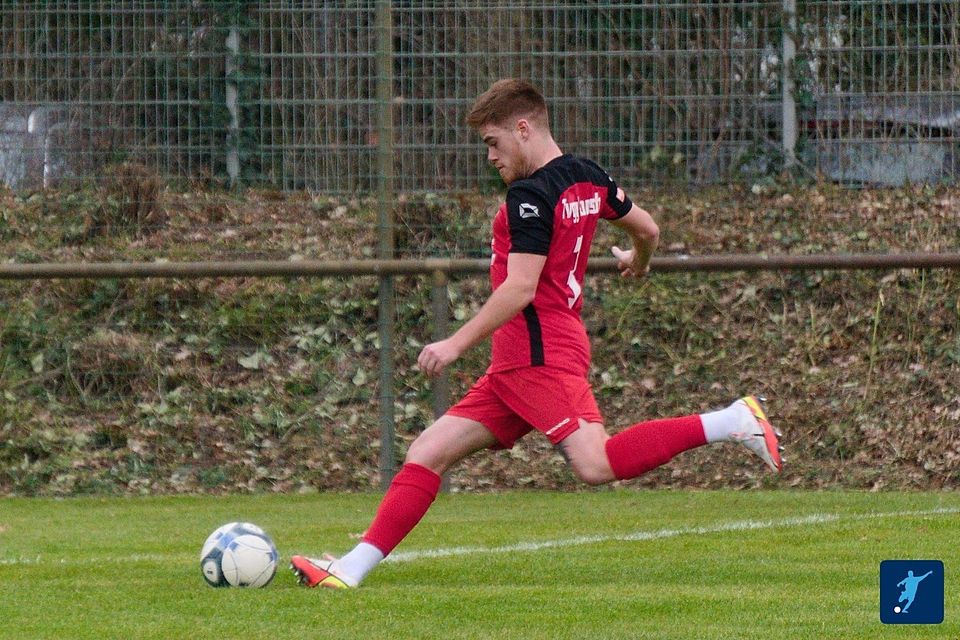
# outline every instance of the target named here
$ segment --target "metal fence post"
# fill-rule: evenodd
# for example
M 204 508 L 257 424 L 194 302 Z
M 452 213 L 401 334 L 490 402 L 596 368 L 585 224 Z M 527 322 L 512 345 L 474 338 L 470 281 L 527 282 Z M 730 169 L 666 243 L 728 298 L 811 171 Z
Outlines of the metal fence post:
M 433 322 L 433 340 L 438 341 L 447 337 L 449 332 L 448 283 L 448 275 L 443 271 L 438 270 L 433 273 L 431 296 Z M 446 370 L 433 381 L 433 405 L 434 417 L 438 418 L 444 414 L 450 405 L 450 379 L 449 374 Z
M 431 301 L 433 321 L 433 340 L 438 341 L 447 337 L 449 333 L 448 273 L 437 269 L 432 275 Z M 432 405 L 435 420 L 445 414 L 450 405 L 450 376 L 448 371 L 444 370 L 432 383 Z M 445 474 L 442 481 L 441 490 L 445 492 L 449 490 L 449 476 Z
M 376 100 L 377 112 L 378 151 L 377 155 L 379 212 L 378 216 L 379 258 L 385 260 L 394 258 L 393 183 L 394 176 L 393 153 L 393 116 L 392 112 L 393 76 L 392 10 L 390 0 L 378 0 L 376 6 L 377 62 Z M 393 278 L 389 275 L 381 275 L 379 289 L 380 399 L 381 426 L 379 468 L 382 488 L 386 489 L 390 484 L 395 473 L 394 448 L 394 382 L 393 347 L 395 311 Z
M 792 168 L 796 162 L 797 123 L 794 90 L 793 68 L 796 51 L 796 43 L 794 38 L 797 27 L 795 0 L 783 0 L 782 59 L 782 143 L 785 168 Z

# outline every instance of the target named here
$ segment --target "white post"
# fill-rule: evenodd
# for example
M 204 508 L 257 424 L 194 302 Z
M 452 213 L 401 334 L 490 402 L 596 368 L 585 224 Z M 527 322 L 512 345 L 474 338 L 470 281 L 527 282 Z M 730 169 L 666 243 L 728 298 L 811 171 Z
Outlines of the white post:
M 61 154 L 65 153 L 64 149 L 55 146 L 53 136 L 59 132 L 69 131 L 69 122 L 54 122 L 54 117 L 62 118 L 63 114 L 57 109 L 47 106 L 34 108 L 29 115 L 27 121 L 27 133 L 36 135 L 42 143 L 42 185 L 44 189 L 51 186 L 54 175 L 54 152 L 59 150 Z
M 796 0 L 783 0 L 782 58 L 782 144 L 785 168 L 790 168 L 796 164 L 797 120 L 794 93 L 793 68 L 796 51 L 796 44 L 794 38 L 797 26 L 796 15 Z
M 237 58 L 239 53 L 239 30 L 235 27 L 231 27 L 226 40 L 227 55 L 225 67 L 226 83 L 226 106 L 230 117 L 228 128 L 226 159 L 226 167 L 231 187 L 235 187 L 238 183 L 240 171 L 239 156 L 239 120 L 238 97 L 238 85 L 236 77 L 238 70 Z

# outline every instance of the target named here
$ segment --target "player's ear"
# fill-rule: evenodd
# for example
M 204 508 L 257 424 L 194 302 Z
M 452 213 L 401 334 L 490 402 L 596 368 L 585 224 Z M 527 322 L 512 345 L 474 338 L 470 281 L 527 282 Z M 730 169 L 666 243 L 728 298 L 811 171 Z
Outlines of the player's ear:
M 530 123 L 526 118 L 522 118 L 517 121 L 516 125 L 516 129 L 521 138 L 521 139 L 525 140 L 529 138 L 531 131 Z

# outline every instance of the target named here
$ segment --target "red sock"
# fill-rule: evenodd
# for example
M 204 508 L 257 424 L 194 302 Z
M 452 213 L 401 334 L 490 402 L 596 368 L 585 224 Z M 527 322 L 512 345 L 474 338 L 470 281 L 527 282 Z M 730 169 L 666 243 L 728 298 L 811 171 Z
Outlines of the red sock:
M 650 421 L 634 425 L 610 438 L 606 444 L 606 453 L 611 467 L 617 479 L 623 480 L 634 478 L 667 462 L 679 453 L 706 444 L 702 423 L 698 414 L 684 417 Z
M 386 556 L 393 550 L 420 521 L 433 502 L 440 488 L 441 477 L 425 467 L 412 463 L 406 463 L 395 476 L 380 505 L 373 521 L 363 537 L 363 541 L 375 546 Z

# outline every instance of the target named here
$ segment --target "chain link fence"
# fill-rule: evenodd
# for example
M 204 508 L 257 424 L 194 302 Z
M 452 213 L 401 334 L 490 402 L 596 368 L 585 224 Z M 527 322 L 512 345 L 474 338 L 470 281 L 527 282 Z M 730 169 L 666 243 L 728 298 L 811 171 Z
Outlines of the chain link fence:
M 379 136 L 377 81 L 389 82 L 396 189 L 406 193 L 500 188 L 476 139 L 462 122 L 472 99 L 498 77 L 525 76 L 536 82 L 550 99 L 556 136 L 566 150 L 593 156 L 626 184 L 713 183 L 775 176 L 796 158 L 796 173 L 853 184 L 954 181 L 957 171 L 956 134 L 960 125 L 959 1 L 721 2 L 394 2 L 260 1 L 125 1 L 86 3 L 52 0 L 5 4 L 0 15 L 0 181 L 21 188 L 104 175 L 111 164 L 135 159 L 171 180 L 252 184 L 343 194 L 372 191 L 376 185 Z M 388 55 L 392 78 L 378 77 L 378 56 Z M 377 10 L 389 12 L 389 33 L 376 30 Z
M 900 184 L 908 182 L 955 181 L 960 164 L 956 143 L 960 125 L 960 47 L 958 42 L 960 6 L 957 2 L 804 2 L 797 32 L 797 56 L 794 70 L 802 162 L 823 175 L 840 182 L 852 184 Z
M 384 256 L 385 221 L 389 223 L 389 254 L 397 258 L 488 257 L 489 219 L 504 188 L 463 117 L 475 97 L 500 76 L 526 76 L 541 86 L 550 101 L 554 131 L 564 150 L 593 156 L 660 217 L 666 253 L 944 252 L 956 248 L 956 198 L 950 194 L 864 195 L 854 206 L 819 187 L 763 191 L 780 174 L 852 185 L 955 181 L 960 79 L 957 18 L 960 2 L 517 2 L 125 1 L 88 3 L 48 0 L 0 6 L 0 184 L 0 244 L 7 261 L 22 263 L 369 259 Z M 2 281 L 0 306 L 0 491 L 23 493 L 364 489 L 381 482 L 434 412 L 432 388 L 412 364 L 449 310 L 459 322 L 479 309 L 488 287 L 480 278 L 453 279 L 442 287 L 414 278 L 361 277 Z M 604 279 L 591 280 L 590 334 L 600 337 L 593 379 L 611 424 L 722 405 L 746 383 L 765 391 L 771 380 L 785 381 L 779 415 L 795 426 L 794 442 L 807 453 L 790 483 L 845 482 L 857 457 L 855 486 L 883 487 L 887 444 L 895 440 L 914 486 L 956 485 L 958 450 L 951 433 L 960 401 L 949 386 L 960 361 L 953 274 L 918 272 L 872 275 L 667 276 L 636 289 Z M 542 441 L 463 470 L 460 481 L 569 486 L 573 480 Z M 683 187 L 743 181 L 758 188 L 759 202 L 725 201 Z M 449 396 L 460 394 L 484 364 L 478 351 L 449 380 Z M 530 477 L 506 479 L 510 461 L 527 456 L 540 462 Z M 762 380 L 731 353 L 752 348 L 761 354 Z M 912 403 L 886 399 L 883 388 L 918 387 Z M 736 486 L 759 483 L 747 467 L 737 467 Z M 596 253 L 618 239 L 598 236 Z M 666 183 L 680 196 L 653 191 Z

